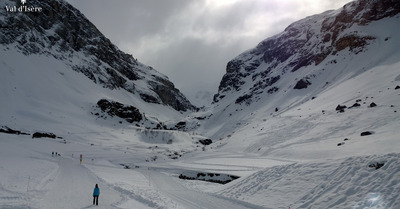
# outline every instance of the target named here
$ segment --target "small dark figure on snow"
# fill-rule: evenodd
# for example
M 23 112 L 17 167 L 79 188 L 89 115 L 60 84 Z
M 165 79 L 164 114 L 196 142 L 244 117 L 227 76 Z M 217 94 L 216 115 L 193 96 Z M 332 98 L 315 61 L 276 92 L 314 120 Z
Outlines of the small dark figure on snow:
M 54 157 L 54 152 L 52 152 L 52 157 Z
M 98 198 L 100 194 L 100 190 L 98 186 L 98 184 L 96 184 L 93 192 L 93 205 L 96 205 L 94 204 L 98 205 Z

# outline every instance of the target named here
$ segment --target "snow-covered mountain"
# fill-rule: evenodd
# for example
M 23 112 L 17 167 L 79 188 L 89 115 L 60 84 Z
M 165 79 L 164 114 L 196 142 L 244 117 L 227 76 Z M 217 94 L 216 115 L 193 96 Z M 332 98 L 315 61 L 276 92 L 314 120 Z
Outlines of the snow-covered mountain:
M 337 104 L 344 104 L 350 106 L 357 102 L 365 107 L 374 101 L 378 103 L 375 91 L 387 91 L 396 87 L 398 80 L 394 79 L 399 73 L 396 64 L 400 59 L 398 31 L 396 28 L 399 24 L 400 2 L 388 0 L 379 0 L 367 1 L 361 0 L 349 3 L 337 10 L 327 11 L 321 14 L 311 16 L 291 24 L 282 32 L 259 43 L 256 47 L 241 54 L 227 63 L 226 72 L 220 83 L 218 93 L 214 95 L 213 105 L 208 113 L 204 113 L 203 117 L 210 118 L 206 122 L 200 121 L 204 126 L 204 131 L 214 138 L 225 138 L 240 129 L 246 127 L 261 126 L 275 116 L 280 117 L 289 112 L 299 110 L 298 114 L 305 116 L 312 113 L 321 115 L 323 111 L 335 111 Z M 386 74 L 392 76 L 387 79 L 379 79 L 374 72 L 379 71 L 379 76 Z M 393 91 L 388 97 L 393 98 L 397 92 Z M 313 110 L 307 113 L 303 112 L 312 106 Z M 343 92 L 343 85 L 350 87 Z M 383 105 L 393 105 L 389 103 Z
M 33 115 L 40 115 L 47 114 L 51 118 L 57 117 L 62 118 L 72 114 L 80 115 L 89 113 L 101 117 L 101 112 L 105 112 L 104 117 L 108 115 L 120 117 L 119 121 L 140 122 L 151 120 L 154 125 L 171 117 L 180 117 L 181 112 L 190 112 L 196 109 L 174 85 L 167 77 L 152 68 L 141 63 L 131 55 L 122 52 L 113 44 L 81 13 L 66 2 L 59 0 L 38 1 L 32 0 L 23 5 L 20 1 L 13 1 L 7 0 L 1 2 L 0 20 L 1 74 L 1 88 L 2 92 L 1 110 L 2 124 L 8 124 L 4 121 L 33 119 L 37 121 Z M 35 8 L 38 10 L 25 11 L 25 8 Z M 100 103 L 103 98 L 109 103 Z M 21 114 L 21 108 L 26 111 Z M 50 114 L 61 114 L 56 116 Z M 70 109 L 66 111 L 68 105 Z
M 339 9 L 312 16 L 291 24 L 285 31 L 263 41 L 256 47 L 241 54 L 227 64 L 227 71 L 211 106 L 198 110 L 186 100 L 166 77 L 119 50 L 76 10 L 62 0 L 45 0 L 14 1 L 4 0 L 0 5 L 0 43 L 0 208 L 91 208 L 93 185 L 99 184 L 101 192 L 99 208 L 169 208 L 173 209 L 222 208 L 240 209 L 253 208 L 399 208 L 400 142 L 398 133 L 400 104 L 400 2 L 392 0 L 361 0 L 350 3 Z M 186 180 L 193 179 L 224 183 L 220 184 Z

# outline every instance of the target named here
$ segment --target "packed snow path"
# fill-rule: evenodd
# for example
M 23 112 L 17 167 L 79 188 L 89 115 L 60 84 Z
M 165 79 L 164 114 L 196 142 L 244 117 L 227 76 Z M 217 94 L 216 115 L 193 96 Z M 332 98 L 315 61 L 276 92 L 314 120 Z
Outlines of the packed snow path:
M 89 208 L 93 207 L 92 202 L 92 191 L 95 184 L 99 184 L 101 190 L 101 194 L 99 200 L 99 205 L 95 208 L 107 208 L 112 207 L 117 208 L 122 199 L 121 194 L 110 187 L 85 166 L 80 164 L 78 160 L 69 158 L 57 157 L 58 167 L 53 173 L 49 174 L 43 189 L 45 193 L 38 204 L 39 208 Z M 156 170 L 149 170 L 150 173 L 149 178 L 154 187 L 161 193 L 176 203 L 176 208 L 199 209 L 217 208 L 224 209 L 235 209 L 258 208 L 262 207 L 239 201 L 188 189 L 181 185 L 170 176 L 162 173 Z
M 59 161 L 58 162 L 59 167 L 50 179 L 51 182 L 45 186 L 44 190 L 46 192 L 39 204 L 39 208 L 47 208 L 51 209 L 56 208 L 88 208 L 92 206 L 93 199 L 92 194 L 95 184 L 99 184 L 101 193 L 99 199 L 99 205 L 95 208 L 108 208 L 114 204 L 121 200 L 120 194 L 103 183 L 88 169 L 79 163 L 79 161 L 61 157 L 57 157 Z
M 178 207 L 186 208 L 191 209 L 213 209 L 217 208 L 222 209 L 240 209 L 253 208 L 251 209 L 264 208 L 259 206 L 258 206 L 236 200 L 225 198 L 221 196 L 208 194 L 206 193 L 190 190 L 181 185 L 175 181 L 169 176 L 158 171 L 150 170 L 150 177 L 152 182 L 156 188 L 160 189 L 160 192 L 167 196 L 179 204 Z

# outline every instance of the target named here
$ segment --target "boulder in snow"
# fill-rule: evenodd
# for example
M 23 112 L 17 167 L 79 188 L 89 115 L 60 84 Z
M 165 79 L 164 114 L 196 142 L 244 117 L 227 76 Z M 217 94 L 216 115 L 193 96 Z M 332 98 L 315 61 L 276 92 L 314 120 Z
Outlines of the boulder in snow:
M 366 131 L 364 132 L 363 132 L 359 135 L 364 136 L 372 135 L 373 133 L 374 132 Z
M 296 84 L 294 87 L 294 89 L 302 89 L 307 88 L 310 84 L 311 86 L 311 82 L 305 79 L 300 79 Z

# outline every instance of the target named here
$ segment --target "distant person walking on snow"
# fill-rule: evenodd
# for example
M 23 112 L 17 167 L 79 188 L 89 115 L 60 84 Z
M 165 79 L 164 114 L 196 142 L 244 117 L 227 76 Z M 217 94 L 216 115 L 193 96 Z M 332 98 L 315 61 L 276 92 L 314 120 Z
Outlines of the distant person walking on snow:
M 96 205 L 94 204 L 98 205 L 98 198 L 100 194 L 100 190 L 98 186 L 98 184 L 96 184 L 93 192 L 93 205 Z

